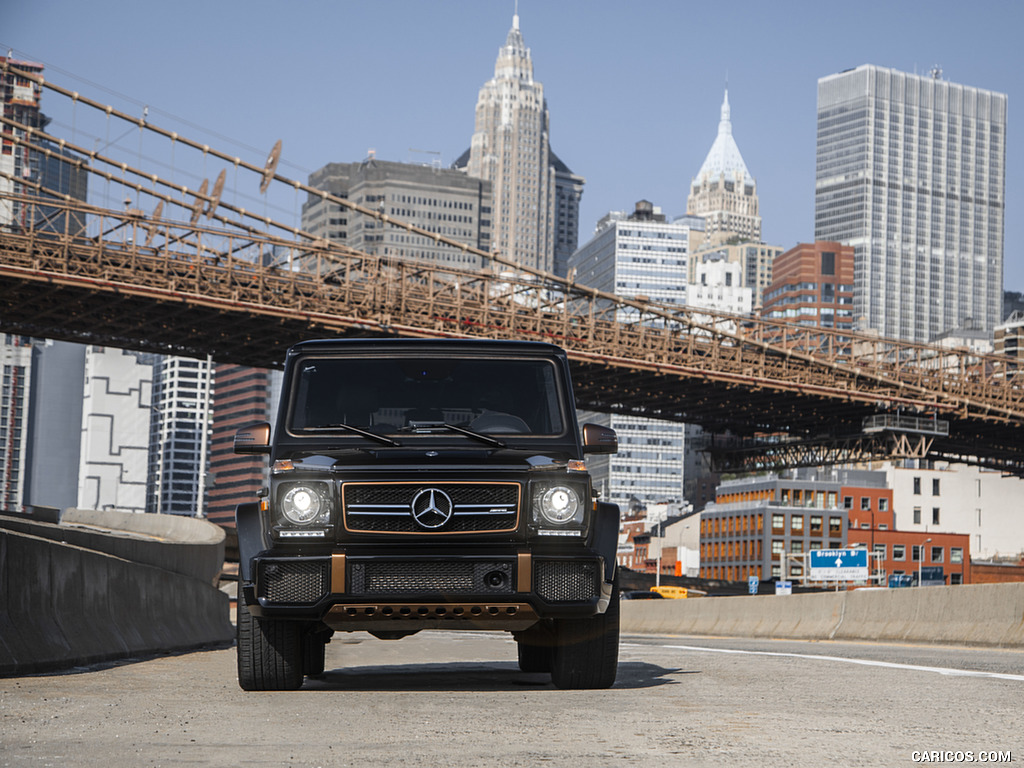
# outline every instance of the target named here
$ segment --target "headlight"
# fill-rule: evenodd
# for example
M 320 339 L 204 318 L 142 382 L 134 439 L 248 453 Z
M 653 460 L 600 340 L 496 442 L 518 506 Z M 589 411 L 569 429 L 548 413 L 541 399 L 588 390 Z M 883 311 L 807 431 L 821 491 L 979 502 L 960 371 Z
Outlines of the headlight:
M 557 526 L 564 526 L 569 524 L 582 522 L 583 506 L 578 492 L 571 487 L 558 485 L 548 488 L 540 495 L 537 507 L 542 520 L 537 521 Z
M 323 489 L 310 485 L 297 485 L 290 488 L 281 499 L 281 513 L 288 522 L 301 526 L 308 525 L 315 522 L 329 511 L 329 502 Z

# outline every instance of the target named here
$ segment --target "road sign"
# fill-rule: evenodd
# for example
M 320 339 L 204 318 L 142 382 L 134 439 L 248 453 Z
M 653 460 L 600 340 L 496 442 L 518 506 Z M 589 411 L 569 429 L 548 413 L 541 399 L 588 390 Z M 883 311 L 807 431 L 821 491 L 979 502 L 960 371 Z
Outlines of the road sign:
M 759 584 L 759 578 L 756 576 L 748 576 L 748 588 L 749 594 L 754 595 L 758 594 Z
M 809 576 L 812 581 L 852 581 L 865 580 L 869 578 L 868 557 L 868 551 L 864 549 L 837 549 L 835 550 L 812 550 L 809 554 Z
M 792 595 L 792 582 L 780 580 L 776 582 L 775 589 L 775 595 Z

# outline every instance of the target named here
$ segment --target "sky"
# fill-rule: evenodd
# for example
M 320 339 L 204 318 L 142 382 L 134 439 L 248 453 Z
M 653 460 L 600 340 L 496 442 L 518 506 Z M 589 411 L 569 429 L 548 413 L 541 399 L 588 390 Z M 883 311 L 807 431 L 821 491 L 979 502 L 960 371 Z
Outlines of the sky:
M 1015 0 L 914 0 L 689 2 L 685 0 L 518 0 L 520 27 L 549 106 L 551 147 L 574 172 L 586 178 L 580 213 L 580 245 L 590 238 L 597 220 L 610 210 L 631 210 L 638 199 L 650 200 L 671 218 L 685 213 L 687 189 L 715 139 L 724 89 L 728 87 L 734 136 L 758 188 L 764 241 L 787 248 L 813 239 L 817 79 L 865 63 L 924 74 L 937 65 L 949 81 L 1009 94 L 1004 288 L 1024 292 L 1024 130 L 1015 118 L 1017 100 L 1024 92 L 1024 4 Z M 45 65 L 47 80 L 134 113 L 149 105 L 151 123 L 183 122 L 181 133 L 261 165 L 274 142 L 282 140 L 281 173 L 300 180 L 326 163 L 362 161 L 372 149 L 380 160 L 451 163 L 470 145 L 478 90 L 493 74 L 495 61 L 512 23 L 516 0 L 310 0 L 285 4 L 253 0 L 177 0 L 171 3 L 124 0 L 0 0 L 0 50 Z

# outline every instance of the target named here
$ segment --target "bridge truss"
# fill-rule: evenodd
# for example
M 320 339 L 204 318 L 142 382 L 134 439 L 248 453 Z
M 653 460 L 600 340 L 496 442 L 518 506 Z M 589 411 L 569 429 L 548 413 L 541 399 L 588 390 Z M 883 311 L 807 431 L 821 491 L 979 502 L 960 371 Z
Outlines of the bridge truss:
M 543 340 L 564 346 L 572 360 L 579 408 L 694 423 L 732 438 L 707 445 L 720 468 L 745 471 L 797 465 L 908 457 L 970 462 L 1024 475 L 1024 383 L 1006 357 L 668 305 L 601 292 L 397 220 L 279 174 L 280 142 L 263 163 L 249 163 L 24 73 L 20 74 L 76 104 L 139 131 L 159 137 L 179 154 L 187 150 L 220 167 L 216 180 L 190 188 L 100 149 L 3 118 L 3 140 L 28 157 L 43 158 L 114 189 L 125 209 L 57 194 L 29 175 L 0 175 L 0 329 L 12 333 L 200 357 L 262 367 L 280 366 L 285 349 L 297 340 L 327 336 L 437 336 Z M 228 171 L 266 192 L 276 187 L 327 200 L 357 214 L 484 258 L 485 268 L 477 271 L 360 253 L 226 201 L 224 186 Z M 864 432 L 865 421 L 876 415 L 898 413 L 940 420 L 949 427 L 931 434 L 884 428 Z

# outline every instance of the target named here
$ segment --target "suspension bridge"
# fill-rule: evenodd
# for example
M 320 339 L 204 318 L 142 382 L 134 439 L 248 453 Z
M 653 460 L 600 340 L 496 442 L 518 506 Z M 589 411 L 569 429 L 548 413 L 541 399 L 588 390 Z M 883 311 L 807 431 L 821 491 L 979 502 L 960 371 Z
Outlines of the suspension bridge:
M 313 187 L 282 174 L 280 142 L 254 163 L 148 121 L 71 91 L 6 61 L 2 69 L 64 104 L 71 117 L 56 128 L 2 117 L 2 144 L 25 161 L 0 171 L 0 330 L 9 333 L 197 357 L 260 367 L 280 366 L 286 348 L 301 339 L 343 336 L 397 336 L 529 339 L 556 342 L 571 356 L 579 408 L 698 424 L 715 437 L 707 446 L 719 468 L 739 471 L 898 458 L 962 461 L 1024 476 L 1024 382 L 1010 357 L 671 305 L 607 293 L 514 262 Z M 485 267 L 472 270 L 361 252 L 314 236 L 297 225 L 239 203 L 239 189 L 269 197 L 276 191 L 326 200 L 359 215 L 481 258 Z M 61 169 L 80 191 L 57 192 L 38 170 L 44 166 Z M 138 134 L 138 156 L 105 137 Z

